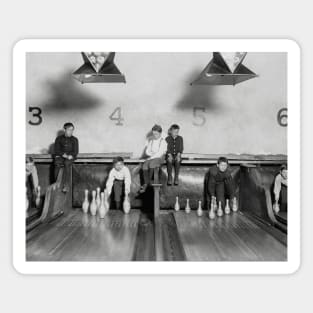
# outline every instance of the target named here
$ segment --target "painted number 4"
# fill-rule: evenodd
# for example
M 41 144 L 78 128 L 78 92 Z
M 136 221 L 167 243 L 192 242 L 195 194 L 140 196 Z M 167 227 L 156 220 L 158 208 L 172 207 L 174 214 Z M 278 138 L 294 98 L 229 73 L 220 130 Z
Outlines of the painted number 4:
M 112 113 L 109 117 L 111 121 L 116 121 L 116 124 L 115 125 L 121 126 L 124 124 L 121 122 L 125 120 L 122 117 L 122 109 L 121 107 L 117 107 Z

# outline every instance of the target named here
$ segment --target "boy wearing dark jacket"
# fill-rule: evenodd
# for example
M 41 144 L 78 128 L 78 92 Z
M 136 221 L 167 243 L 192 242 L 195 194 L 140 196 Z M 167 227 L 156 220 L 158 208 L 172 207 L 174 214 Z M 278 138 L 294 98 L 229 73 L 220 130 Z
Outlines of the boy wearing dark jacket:
M 229 167 L 227 158 L 223 157 L 220 157 L 217 162 L 217 165 L 213 166 L 209 171 L 208 188 L 208 193 L 211 200 L 213 196 L 216 197 L 217 203 L 221 202 L 223 208 L 225 205 L 225 198 L 232 200 L 234 196 L 234 182 Z
M 64 124 L 63 129 L 64 127 L 64 134 L 60 135 L 55 139 L 54 154 L 55 175 L 55 179 L 57 179 L 58 174 L 61 167 L 65 168 L 64 169 L 62 180 L 62 192 L 69 192 L 69 186 L 68 184 L 70 180 L 71 170 L 72 164 L 76 158 L 79 150 L 79 143 L 77 138 L 73 136 L 74 126 L 72 123 L 69 122 Z

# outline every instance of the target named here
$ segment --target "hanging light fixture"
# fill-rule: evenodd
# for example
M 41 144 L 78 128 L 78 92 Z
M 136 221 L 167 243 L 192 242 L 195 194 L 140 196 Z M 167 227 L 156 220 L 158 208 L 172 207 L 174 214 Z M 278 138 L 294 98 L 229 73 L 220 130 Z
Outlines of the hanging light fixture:
M 83 65 L 73 73 L 73 77 L 82 83 L 126 83 L 125 77 L 118 69 L 114 62 L 115 52 L 82 52 L 82 56 L 84 61 Z
M 257 77 L 257 75 L 245 66 L 242 63 L 247 53 L 248 52 L 213 52 L 213 58 L 201 73 L 197 79 L 190 84 L 193 85 L 235 85 L 241 82 Z

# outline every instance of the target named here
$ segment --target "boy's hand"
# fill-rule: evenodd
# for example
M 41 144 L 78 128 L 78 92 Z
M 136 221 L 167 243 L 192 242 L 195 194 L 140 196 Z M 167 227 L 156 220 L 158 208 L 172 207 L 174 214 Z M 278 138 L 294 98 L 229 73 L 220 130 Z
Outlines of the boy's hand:
M 72 160 L 73 158 L 73 156 L 72 155 L 68 155 L 68 160 Z
M 68 156 L 65 152 L 62 156 L 63 158 L 67 158 Z

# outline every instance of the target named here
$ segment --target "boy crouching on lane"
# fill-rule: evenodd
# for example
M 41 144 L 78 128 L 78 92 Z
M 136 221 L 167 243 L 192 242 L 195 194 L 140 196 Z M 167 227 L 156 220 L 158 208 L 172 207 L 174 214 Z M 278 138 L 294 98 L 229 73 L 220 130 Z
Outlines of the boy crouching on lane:
M 107 193 L 109 198 L 113 189 L 114 199 L 116 209 L 121 209 L 124 197 L 127 197 L 130 192 L 131 180 L 131 175 L 129 169 L 124 164 L 124 159 L 121 157 L 117 157 L 113 159 L 113 167 L 110 172 L 106 185 Z
M 234 197 L 234 190 L 235 192 L 234 182 L 229 168 L 228 159 L 224 157 L 219 157 L 216 165 L 210 168 L 209 172 L 208 189 L 208 194 L 210 198 L 215 197 L 218 205 L 220 201 L 223 209 L 225 207 L 226 197 L 232 201 Z

